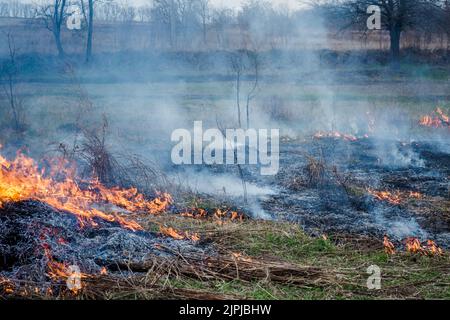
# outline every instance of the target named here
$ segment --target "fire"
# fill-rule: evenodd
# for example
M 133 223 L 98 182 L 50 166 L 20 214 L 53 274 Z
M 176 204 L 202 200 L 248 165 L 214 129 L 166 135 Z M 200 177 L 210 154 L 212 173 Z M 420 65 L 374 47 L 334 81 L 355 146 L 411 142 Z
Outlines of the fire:
M 7 294 L 11 294 L 15 292 L 15 287 L 13 283 L 9 279 L 2 277 L 0 277 L 0 288 L 2 288 L 2 291 Z
M 395 254 L 395 248 L 393 244 L 386 235 L 384 238 L 384 239 L 383 243 L 385 251 L 388 255 L 392 255 Z
M 444 113 L 442 109 L 438 107 L 431 115 L 425 115 L 420 118 L 419 123 L 419 124 L 423 126 L 437 128 L 450 127 L 450 117 Z
M 52 255 L 50 246 L 45 243 L 42 246 L 44 251 L 44 255 L 47 260 L 47 276 L 51 279 L 55 281 L 64 281 L 72 283 L 73 285 L 69 287 L 69 288 L 73 294 L 77 294 L 82 287 L 81 280 L 89 277 L 89 275 L 84 273 L 74 274 L 71 270 L 68 264 L 60 262 L 54 260 Z M 76 281 L 80 281 L 78 287 Z
M 159 229 L 161 234 L 168 236 L 176 240 L 181 240 L 188 239 L 194 242 L 196 242 L 200 240 L 200 236 L 196 233 L 182 232 L 177 230 L 172 227 L 168 227 L 160 226 Z
M 406 240 L 406 251 L 413 254 L 418 254 L 430 256 L 442 255 L 443 254 L 443 250 L 437 246 L 437 244 L 432 240 L 427 240 L 425 245 L 422 244 L 419 239 L 415 238 L 409 238 L 407 239 Z
M 327 132 L 318 131 L 314 136 L 315 139 L 330 138 L 339 139 L 343 139 L 347 141 L 357 141 L 358 139 L 357 137 L 351 134 L 346 134 L 335 131 Z
M 437 244 L 432 240 L 428 240 L 427 243 L 427 250 L 430 256 L 431 255 L 441 255 L 443 254 L 443 250 L 437 246 Z
M 421 199 L 423 198 L 423 195 L 422 194 L 418 192 L 411 191 L 410 190 L 409 195 L 410 198 Z
M 376 191 L 369 188 L 367 191 L 371 195 L 376 199 L 381 201 L 385 201 L 393 205 L 399 205 L 406 200 L 411 199 L 421 199 L 424 197 L 421 193 L 413 191 L 405 192 L 396 191 L 392 192 L 388 191 Z
M 406 241 L 406 251 L 410 253 L 416 254 L 417 253 L 424 253 L 424 251 L 420 242 L 419 239 L 415 238 L 408 238 Z
M 214 219 L 222 221 L 227 219 L 231 221 L 243 221 L 244 217 L 245 216 L 241 213 L 237 213 L 239 212 L 229 209 L 215 209 L 214 214 L 211 215 Z M 186 217 L 197 219 L 206 219 L 209 217 L 208 213 L 205 209 L 199 208 L 193 208 L 195 209 L 188 210 L 185 212 L 181 213 L 181 216 Z
M 216 209 L 214 216 L 215 218 L 221 220 L 224 218 L 228 218 L 232 221 L 238 220 L 241 221 L 243 220 L 243 215 L 238 213 L 238 212 L 230 210 L 226 210 Z
M 401 198 L 399 194 L 400 193 L 394 193 L 387 191 L 375 191 L 370 189 L 369 188 L 368 193 L 378 200 L 382 201 L 386 201 L 390 203 L 395 205 L 399 205 L 401 202 Z
M 441 108 L 438 107 L 436 110 L 436 112 L 441 118 L 445 123 L 449 124 L 450 120 L 450 117 L 445 114 L 444 113 Z
M 9 161 L 0 155 L 0 207 L 6 202 L 16 202 L 26 200 L 36 200 L 47 204 L 58 210 L 69 212 L 77 216 L 81 226 L 88 224 L 96 226 L 95 218 L 111 222 L 116 222 L 133 231 L 142 230 L 140 224 L 125 219 L 117 213 L 110 214 L 95 208 L 94 204 L 110 203 L 132 212 L 143 212 L 153 214 L 164 212 L 172 202 L 171 196 L 165 193 L 150 202 L 134 188 L 127 189 L 113 188 L 108 188 L 96 180 L 88 181 L 79 181 L 87 186 L 82 189 L 76 179 L 75 168 L 62 161 L 53 160 L 48 175 L 44 169 L 40 170 L 34 160 L 19 152 L 14 160 Z

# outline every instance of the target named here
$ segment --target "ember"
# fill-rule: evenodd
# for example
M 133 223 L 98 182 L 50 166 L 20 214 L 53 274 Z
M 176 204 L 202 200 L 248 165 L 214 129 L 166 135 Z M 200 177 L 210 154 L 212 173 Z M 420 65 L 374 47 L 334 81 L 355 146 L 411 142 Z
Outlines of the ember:
M 393 205 L 399 205 L 403 202 L 409 199 L 422 199 L 423 197 L 422 193 L 411 191 L 407 192 L 393 191 L 395 192 L 385 191 L 377 191 L 370 189 L 368 189 L 368 193 L 374 197 L 376 199 L 381 201 L 385 201 Z
M 244 214 L 230 209 L 224 209 L 226 210 L 219 209 L 215 209 L 214 213 L 210 214 L 207 210 L 200 208 L 194 208 L 181 213 L 181 216 L 186 217 L 197 219 L 206 219 L 211 218 L 222 221 L 227 221 L 225 220 L 234 221 L 244 221 Z
M 387 191 L 376 191 L 369 189 L 368 191 L 372 196 L 378 200 L 385 201 L 389 202 L 390 204 L 399 205 L 401 202 L 401 198 L 399 193 L 394 193 Z
M 200 240 L 200 236 L 196 233 L 182 232 L 177 230 L 172 227 L 168 227 L 160 226 L 159 229 L 161 234 L 168 236 L 176 240 L 182 240 L 187 239 L 196 242 Z

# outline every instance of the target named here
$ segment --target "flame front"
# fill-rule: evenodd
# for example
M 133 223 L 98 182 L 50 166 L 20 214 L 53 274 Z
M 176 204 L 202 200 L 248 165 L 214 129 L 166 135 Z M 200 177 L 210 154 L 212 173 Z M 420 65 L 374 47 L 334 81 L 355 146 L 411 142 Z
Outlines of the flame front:
M 196 242 L 200 240 L 200 236 L 196 233 L 182 232 L 177 230 L 172 227 L 168 227 L 160 226 L 159 229 L 161 234 L 168 236 L 176 240 L 181 240 L 188 239 L 192 241 Z
M 49 174 L 45 174 L 45 170 L 40 170 L 34 160 L 19 153 L 14 160 L 9 161 L 0 155 L 0 207 L 6 202 L 15 202 L 27 200 L 34 200 L 46 203 L 58 210 L 70 212 L 77 216 L 82 227 L 87 223 L 93 226 L 97 225 L 94 219 L 96 218 L 111 222 L 116 222 L 124 227 L 134 231 L 143 229 L 137 222 L 127 220 L 116 213 L 110 214 L 95 208 L 93 204 L 109 203 L 123 208 L 131 212 L 139 212 L 157 214 L 165 211 L 172 202 L 172 198 L 167 194 L 162 194 L 159 198 L 149 201 L 134 188 L 129 189 L 111 188 L 106 187 L 96 180 L 84 182 L 87 188 L 81 189 L 76 180 L 74 167 L 62 161 L 54 161 L 50 166 Z
M 444 113 L 442 109 L 438 107 L 431 115 L 425 115 L 420 118 L 419 123 L 422 126 L 437 128 L 450 127 L 450 117 Z
M 385 201 L 393 205 L 399 205 L 406 200 L 413 199 L 417 199 L 415 200 L 421 199 L 424 197 L 421 193 L 413 191 L 406 192 L 394 191 L 393 192 L 389 191 L 379 191 L 373 190 L 369 188 L 367 191 L 371 195 L 376 199 L 381 201 Z
M 437 244 L 432 240 L 427 240 L 426 244 L 424 245 L 423 246 L 419 239 L 415 238 L 409 238 L 407 239 L 406 240 L 406 251 L 413 254 L 418 254 L 430 256 L 438 256 L 443 254 L 443 250 L 437 246 Z

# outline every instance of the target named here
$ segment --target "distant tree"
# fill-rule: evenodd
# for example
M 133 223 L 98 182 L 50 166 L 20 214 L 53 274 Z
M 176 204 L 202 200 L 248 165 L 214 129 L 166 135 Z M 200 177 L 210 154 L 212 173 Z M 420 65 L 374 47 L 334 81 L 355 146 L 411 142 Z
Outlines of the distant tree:
M 237 115 L 239 128 L 242 128 L 241 101 L 241 96 L 244 90 L 242 84 L 244 76 L 250 77 L 246 98 L 245 111 L 246 127 L 250 128 L 250 103 L 255 98 L 259 82 L 259 76 L 261 64 L 260 58 L 258 52 L 246 50 L 238 50 L 238 51 L 231 53 L 229 58 L 231 71 L 235 74 L 236 97 Z
M 52 3 L 46 5 L 45 3 L 38 7 L 37 16 L 44 21 L 46 28 L 51 31 L 54 37 L 55 42 L 57 49 L 59 57 L 63 57 L 65 55 L 61 40 L 61 31 L 63 23 L 67 17 L 66 12 L 66 0 L 52 0 Z
M 203 40 L 204 44 L 206 44 L 207 40 L 207 27 L 210 17 L 210 0 L 197 0 L 199 4 L 199 11 L 201 19 L 202 28 Z
M 230 28 L 234 21 L 234 13 L 231 9 L 221 8 L 220 9 L 216 9 L 212 12 L 211 23 L 211 28 L 215 31 L 217 42 L 219 46 L 223 46 L 223 42 L 225 41 L 225 36 L 226 30 Z
M 13 35 L 9 31 L 6 35 L 7 40 L 8 56 L 6 60 L 5 59 L 0 67 L 1 82 L 2 90 L 2 94 L 9 106 L 12 116 L 13 130 L 18 134 L 22 133 L 25 128 L 25 115 L 24 115 L 22 102 L 17 91 L 17 87 L 19 70 L 16 59 L 17 51 Z
M 87 38 L 86 49 L 85 60 L 87 64 L 91 59 L 92 53 L 92 42 L 93 34 L 94 14 L 94 0 L 88 0 L 88 9 L 87 30 Z
M 400 47 L 402 32 L 409 30 L 415 30 L 428 31 L 434 28 L 442 26 L 443 12 L 443 7 L 444 1 L 440 0 L 329 0 L 319 0 L 314 2 L 315 6 L 324 10 L 328 17 L 335 18 L 347 22 L 343 27 L 355 27 L 362 30 L 367 30 L 367 20 L 369 16 L 367 10 L 370 5 L 376 5 L 380 7 L 381 11 L 381 19 L 382 29 L 389 31 L 391 57 L 394 62 L 398 61 L 400 54 Z

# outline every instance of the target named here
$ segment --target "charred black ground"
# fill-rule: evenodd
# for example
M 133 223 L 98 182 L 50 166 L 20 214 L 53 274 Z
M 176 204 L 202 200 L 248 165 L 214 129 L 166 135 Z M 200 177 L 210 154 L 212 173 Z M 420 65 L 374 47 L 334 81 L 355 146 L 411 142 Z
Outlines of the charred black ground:
M 365 138 L 353 142 L 342 139 L 322 138 L 299 142 L 295 141 L 281 145 L 281 172 L 271 184 L 280 192 L 263 201 L 263 209 L 272 213 L 275 218 L 298 222 L 309 232 L 316 235 L 341 232 L 368 235 L 379 238 L 386 234 L 400 241 L 407 237 L 432 238 L 445 246 L 450 246 L 449 184 L 450 164 L 450 154 L 446 152 L 448 145 L 431 141 L 418 141 L 406 143 Z M 406 195 L 399 205 L 374 198 L 367 190 L 376 190 L 394 193 L 399 192 Z M 408 197 L 411 192 L 420 193 L 420 198 Z

